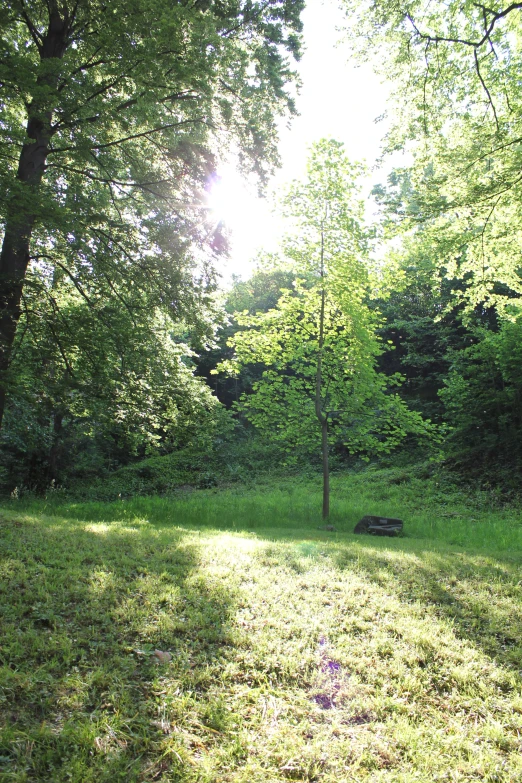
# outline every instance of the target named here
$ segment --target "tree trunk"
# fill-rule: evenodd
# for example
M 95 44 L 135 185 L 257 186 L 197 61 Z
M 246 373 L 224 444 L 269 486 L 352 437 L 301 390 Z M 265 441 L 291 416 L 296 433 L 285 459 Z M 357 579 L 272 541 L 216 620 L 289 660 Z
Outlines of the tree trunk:
M 10 359 L 21 310 L 20 306 L 24 282 L 30 258 L 30 241 L 37 216 L 39 187 L 45 170 L 50 141 L 53 134 L 51 109 L 53 98 L 49 96 L 49 88 L 57 88 L 58 74 L 46 69 L 36 80 L 35 89 L 36 97 L 29 106 L 26 136 L 34 141 L 24 143 L 20 155 L 16 181 L 10 194 L 3 241 L 0 256 L 0 427 L 2 422 L 6 397 Z M 57 9 L 55 3 L 49 3 L 50 12 L 48 30 L 39 48 L 41 61 L 56 58 L 61 59 L 66 48 L 68 20 Z M 46 97 L 44 106 L 38 97 L 40 87 Z

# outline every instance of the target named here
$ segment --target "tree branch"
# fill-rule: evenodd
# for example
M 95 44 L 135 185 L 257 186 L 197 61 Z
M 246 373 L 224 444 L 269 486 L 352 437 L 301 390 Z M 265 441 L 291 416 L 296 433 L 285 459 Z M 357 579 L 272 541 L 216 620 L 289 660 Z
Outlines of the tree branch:
M 479 61 L 477 53 L 477 49 L 475 47 L 474 52 L 474 57 L 476 70 L 478 77 L 487 96 L 494 115 L 497 131 L 500 128 L 497 114 L 495 106 L 488 88 L 484 81 L 484 80 L 480 71 Z
M 20 0 L 21 12 L 21 16 L 27 27 L 29 31 L 34 43 L 35 43 L 40 54 L 42 54 L 43 38 L 36 28 L 28 14 L 25 4 L 24 0 Z
M 475 7 L 479 8 L 485 12 L 491 14 L 492 18 L 484 33 L 483 37 L 477 41 L 473 41 L 466 39 L 434 35 L 421 33 L 410 14 L 406 13 L 406 17 L 413 27 L 418 36 L 424 40 L 428 40 L 435 43 L 443 42 L 460 44 L 478 49 L 487 41 L 488 41 L 496 23 L 513 11 L 522 9 L 522 2 L 515 2 L 498 13 L 478 3 L 474 3 Z
M 88 171 L 74 168 L 74 167 L 63 164 L 51 164 L 46 168 L 50 169 L 54 168 L 60 170 L 69 171 L 85 177 L 93 181 L 105 184 L 112 184 L 121 187 L 125 187 L 146 188 L 162 184 L 169 182 L 168 178 L 156 181 L 144 182 L 126 181 L 120 181 L 107 177 L 105 178 L 96 176 Z
M 92 145 L 88 151 L 105 149 L 114 146 L 136 139 L 146 137 L 152 134 L 159 133 L 165 130 L 192 124 L 201 123 L 207 124 L 207 121 L 203 118 L 193 118 L 195 119 L 186 120 L 174 123 L 171 123 L 154 128 L 113 141 L 102 144 Z M 76 146 L 69 146 L 65 147 L 50 148 L 49 154 L 74 150 Z

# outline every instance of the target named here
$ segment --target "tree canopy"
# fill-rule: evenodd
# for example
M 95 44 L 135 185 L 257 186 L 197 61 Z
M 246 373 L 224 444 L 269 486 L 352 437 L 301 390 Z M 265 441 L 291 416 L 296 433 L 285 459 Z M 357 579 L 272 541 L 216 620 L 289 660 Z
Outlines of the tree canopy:
M 0 417 L 16 328 L 24 302 L 22 294 L 26 280 L 41 299 L 49 296 L 55 269 L 60 270 L 95 315 L 117 298 L 129 309 L 143 306 L 129 290 L 146 291 L 147 307 L 161 307 L 176 319 L 201 324 L 200 312 L 213 281 L 212 259 L 225 245 L 219 228 L 206 219 L 205 191 L 213 177 L 220 154 L 233 149 L 243 167 L 254 171 L 263 179 L 277 160 L 275 118 L 295 109 L 288 85 L 294 79 L 288 56 L 299 56 L 301 0 L 175 3 L 165 0 L 115 0 L 111 2 L 13 0 L 0 9 L 0 100 L 3 118 L 0 127 L 0 215 L 4 232 L 0 263 Z
M 522 138 L 519 74 L 522 63 L 519 4 L 486 6 L 475 2 L 344 0 L 351 44 L 392 81 L 394 93 L 384 155 L 402 149 L 407 160 L 373 191 L 381 207 L 380 225 L 367 226 L 359 188 L 363 167 L 349 162 L 340 143 L 326 139 L 313 146 L 305 179 L 293 183 L 280 205 L 292 225 L 277 254 L 261 253 L 264 259 L 251 280 L 237 281 L 224 296 L 217 292 L 220 259 L 228 252 L 228 229 L 211 214 L 209 196 L 223 162 L 233 159 L 262 186 L 277 163 L 277 121 L 295 112 L 296 78 L 291 59 L 300 57 L 302 0 L 91 1 L 13 0 L 0 8 L 0 409 L 3 485 L 44 487 L 66 475 L 119 466 L 156 453 L 203 465 L 200 446 L 222 455 L 233 427 L 246 450 L 254 440 L 265 465 L 275 456 L 287 465 L 298 453 L 313 463 L 321 453 L 327 499 L 328 455 L 344 460 L 386 452 L 402 442 L 406 434 L 431 431 L 423 416 L 447 428 L 446 455 L 459 462 L 520 459 L 515 443 L 520 427 L 516 341 L 520 333 Z M 392 250 L 372 255 L 378 239 L 393 239 Z
M 349 0 L 345 3 L 349 13 L 350 37 L 359 41 L 359 54 L 371 59 L 395 85 L 392 124 L 387 143 L 388 152 L 401 147 L 410 153 L 414 164 L 394 173 L 386 192 L 380 191 L 392 222 L 417 232 L 448 278 L 466 280 L 466 286 L 454 293 L 473 308 L 482 303 L 497 307 L 505 316 L 515 317 L 517 310 L 516 298 L 522 293 L 519 258 L 522 239 L 521 191 L 522 115 L 519 75 L 522 63 L 520 3 L 486 5 L 474 2 L 370 2 L 356 3 Z

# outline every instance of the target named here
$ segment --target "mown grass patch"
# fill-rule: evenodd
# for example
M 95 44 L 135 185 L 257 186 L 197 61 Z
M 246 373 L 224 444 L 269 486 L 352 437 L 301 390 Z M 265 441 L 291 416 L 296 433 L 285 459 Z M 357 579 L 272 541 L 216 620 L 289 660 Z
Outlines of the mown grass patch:
M 336 533 L 318 530 L 315 485 L 290 484 L 224 493 L 196 492 L 179 498 L 145 499 L 113 504 L 10 504 L 1 510 L 1 599 L 3 615 L 0 637 L 1 718 L 0 779 L 19 782 L 162 781 L 244 783 L 370 781 L 519 781 L 522 777 L 522 688 L 521 549 L 489 552 L 481 537 L 478 548 L 456 546 L 437 538 L 440 513 L 430 527 L 413 513 L 414 492 L 393 495 L 404 487 L 378 475 L 374 485 L 375 506 L 368 508 L 370 489 L 345 499 L 337 486 L 337 503 L 352 503 L 349 520 L 337 509 Z M 409 537 L 390 540 L 356 537 L 344 532 L 360 513 L 396 513 L 395 500 L 402 505 Z M 462 530 L 468 543 L 494 513 L 462 502 Z M 159 663 L 154 649 L 171 653 L 172 660 Z M 506 525 L 517 532 L 515 512 L 509 510 Z M 447 493 L 430 502 L 443 510 Z M 404 513 L 409 497 L 411 517 Z

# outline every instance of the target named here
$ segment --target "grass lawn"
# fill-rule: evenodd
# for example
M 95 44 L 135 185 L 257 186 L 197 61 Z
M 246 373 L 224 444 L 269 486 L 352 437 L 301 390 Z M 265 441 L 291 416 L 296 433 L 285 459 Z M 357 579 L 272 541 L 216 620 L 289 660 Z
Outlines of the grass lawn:
M 0 664 L 0 781 L 71 783 L 162 781 L 241 783 L 379 781 L 484 781 L 500 783 L 522 782 L 522 523 L 514 510 L 490 510 L 481 495 L 470 500 L 452 489 L 393 470 L 333 478 L 333 532 L 319 530 L 320 489 L 318 479 L 266 483 L 255 487 L 185 493 L 178 497 L 77 504 L 63 500 L 6 503 L 0 510 L 1 595 Z M 404 517 L 406 536 L 397 540 L 349 534 L 363 512 Z

